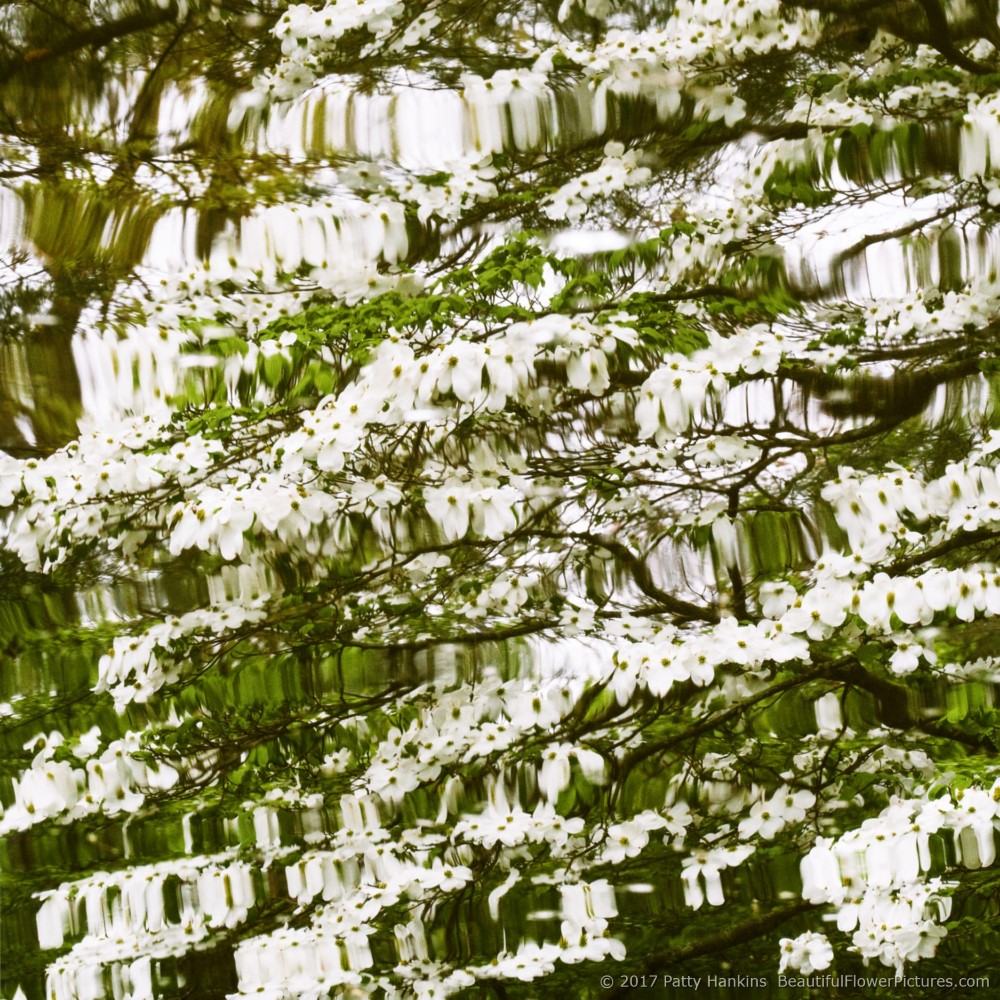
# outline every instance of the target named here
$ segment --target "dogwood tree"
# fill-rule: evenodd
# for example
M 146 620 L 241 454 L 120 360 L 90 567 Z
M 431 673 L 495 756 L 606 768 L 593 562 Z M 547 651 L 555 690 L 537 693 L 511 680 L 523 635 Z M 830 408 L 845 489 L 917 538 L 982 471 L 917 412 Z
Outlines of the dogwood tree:
M 21 225 L 6 291 L 14 359 L 51 326 L 76 357 L 70 430 L 52 430 L 42 392 L 12 408 L 19 439 L 0 460 L 6 659 L 4 706 L 6 867 L 29 902 L 13 909 L 3 952 L 11 988 L 45 997 L 617 996 L 643 978 L 667 992 L 692 968 L 762 978 L 874 969 L 920 996 L 919 969 L 954 977 L 955 996 L 981 991 L 996 938 L 980 918 L 996 887 L 998 523 L 996 161 L 1000 162 L 996 10 L 990 4 L 716 1 L 686 3 L 190 3 L 68 5 L 61 16 L 13 5 L 1 75 L 32 113 L 7 116 L 8 200 Z M 67 108 L 44 99 L 97 59 L 116 68 L 111 82 Z M 33 77 L 40 64 L 60 66 L 58 83 Z

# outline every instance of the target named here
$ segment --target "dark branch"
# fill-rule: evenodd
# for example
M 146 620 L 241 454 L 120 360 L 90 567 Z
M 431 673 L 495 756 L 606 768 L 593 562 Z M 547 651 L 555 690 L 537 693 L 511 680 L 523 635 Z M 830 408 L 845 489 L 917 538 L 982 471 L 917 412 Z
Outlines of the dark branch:
M 642 974 L 652 975 L 699 957 L 714 956 L 737 945 L 753 940 L 771 932 L 789 920 L 818 908 L 817 904 L 801 901 L 773 911 L 763 916 L 756 916 L 736 924 L 726 930 L 705 936 L 695 944 L 669 949 L 654 953 L 644 962 Z M 621 986 L 605 995 L 610 998 L 622 998 L 633 995 L 633 990 L 626 986 Z
M 172 4 L 165 9 L 157 9 L 128 15 L 117 20 L 78 31 L 46 47 L 33 49 L 21 54 L 20 60 L 0 68 L 0 84 L 31 69 L 38 64 L 90 47 L 101 48 L 113 41 L 166 23 L 176 18 L 176 11 Z

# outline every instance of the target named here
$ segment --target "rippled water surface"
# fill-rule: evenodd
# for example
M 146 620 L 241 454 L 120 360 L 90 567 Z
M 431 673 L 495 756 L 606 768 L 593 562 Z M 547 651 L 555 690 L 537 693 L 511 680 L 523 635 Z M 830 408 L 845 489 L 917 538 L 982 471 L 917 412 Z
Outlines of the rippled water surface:
M 810 631 L 801 684 L 778 659 L 718 655 L 724 628 L 763 622 L 761 584 L 786 577 L 803 582 L 819 560 L 852 549 L 851 528 L 822 490 L 839 467 L 908 469 L 939 478 L 997 416 L 994 314 L 970 318 L 970 346 L 921 369 L 873 342 L 849 383 L 813 357 L 739 376 L 700 398 L 690 434 L 713 443 L 696 457 L 622 458 L 637 443 L 635 391 L 660 360 L 754 328 L 808 351 L 813 337 L 841 346 L 871 311 L 925 292 L 928 300 L 997 283 L 994 215 L 948 209 L 947 183 L 916 190 L 917 178 L 955 179 L 959 126 L 920 127 L 881 159 L 853 132 L 821 179 L 828 201 L 789 205 L 725 244 L 720 263 L 652 262 L 609 291 L 597 280 L 627 251 L 729 201 L 754 158 L 811 134 L 781 118 L 809 75 L 861 57 L 853 36 L 718 79 L 668 68 L 642 88 L 559 65 L 513 86 L 504 74 L 533 64 L 504 46 L 545 47 L 563 31 L 552 3 L 480 23 L 475 5 L 425 5 L 446 17 L 423 47 L 370 52 L 353 42 L 300 94 L 261 84 L 281 59 L 280 3 L 73 3 L 7 4 L 0 13 L 0 442 L 4 533 L 22 540 L 40 515 L 18 490 L 70 506 L 73 481 L 114 528 L 88 535 L 83 513 L 33 554 L 29 542 L 6 542 L 0 563 L 0 797 L 4 806 L 1 995 L 37 998 L 446 995 L 418 985 L 445 967 L 487 969 L 447 988 L 464 997 L 690 996 L 743 997 L 739 976 L 765 976 L 753 995 L 806 996 L 778 988 L 776 938 L 807 930 L 800 861 L 816 835 L 835 838 L 925 778 L 919 753 L 941 754 L 926 781 L 993 775 L 999 637 L 991 615 L 929 620 L 942 669 L 911 684 L 883 668 L 877 683 L 845 665 L 873 632 Z M 443 288 L 440 303 L 399 327 L 427 351 L 445 327 L 486 339 L 518 321 L 588 317 L 632 331 L 597 347 L 612 388 L 567 374 L 573 334 L 530 370 L 538 406 L 482 407 L 433 437 L 461 389 L 413 398 L 377 454 L 361 437 L 272 504 L 277 528 L 252 517 L 231 537 L 177 541 L 187 498 L 229 461 L 237 488 L 265 492 L 284 468 L 273 452 L 326 397 L 346 396 L 390 338 L 379 302 L 403 311 Z M 424 462 L 469 470 L 497 491 L 528 478 L 538 492 L 499 535 L 477 525 L 444 539 L 426 524 L 424 498 L 407 510 L 357 485 L 420 496 Z M 753 802 L 790 782 L 840 803 L 740 861 L 684 882 L 679 859 L 728 843 Z M 474 293 L 435 284 L 489 258 L 520 231 L 570 266 L 497 291 L 488 316 L 455 305 Z M 612 679 L 618 652 L 675 637 L 698 645 L 718 673 L 658 692 Z M 928 876 L 962 865 L 975 876 L 955 914 L 988 926 L 998 911 L 986 843 L 967 829 L 926 847 Z M 650 179 L 621 187 L 600 211 L 542 211 L 564 183 L 637 149 Z M 587 903 L 559 886 L 610 823 L 646 811 L 660 816 L 648 849 L 591 866 Z M 668 5 L 616 4 L 610 22 L 590 2 L 567 16 L 578 43 L 670 25 Z M 556 978 L 488 970 L 573 931 L 585 942 Z M 490 841 L 473 830 L 444 862 L 470 876 L 440 888 L 444 841 L 487 815 L 501 825 Z M 723 83 L 748 103 L 746 127 L 699 109 Z M 708 819 L 685 855 L 665 814 L 688 809 Z M 946 965 L 989 972 L 959 925 Z M 107 679 L 157 627 L 148 672 Z M 307 491 L 326 476 L 346 498 L 344 511 L 309 506 Z M 147 449 L 174 472 L 149 471 L 130 451 L 148 421 Z M 977 550 L 956 565 L 993 565 L 993 521 Z M 738 474 L 718 456 L 740 437 L 752 445 Z M 969 716 L 985 719 L 976 738 L 947 742 Z M 617 317 L 618 301 L 648 310 L 649 322 Z M 513 718 L 520 749 L 498 764 Z M 580 932 L 581 907 L 609 930 Z M 860 958 L 844 951 L 840 970 L 864 971 Z M 822 752 L 793 776 L 795 755 Z M 477 737 L 453 757 L 443 743 Z M 681 449 L 668 434 L 645 444 Z

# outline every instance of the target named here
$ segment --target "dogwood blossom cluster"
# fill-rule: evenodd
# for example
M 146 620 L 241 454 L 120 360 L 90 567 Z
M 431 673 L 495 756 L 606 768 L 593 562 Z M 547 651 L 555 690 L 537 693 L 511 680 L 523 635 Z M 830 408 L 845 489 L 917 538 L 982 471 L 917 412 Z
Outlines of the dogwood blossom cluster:
M 196 610 L 154 625 L 140 635 L 121 635 L 115 638 L 112 648 L 100 659 L 97 690 L 111 692 L 119 709 L 132 702 L 144 703 L 165 684 L 177 680 L 179 675 L 178 654 L 186 650 L 197 637 L 216 638 L 222 633 L 234 631 L 264 618 L 260 600 L 248 606 L 237 603 L 227 603 L 217 608 Z
M 713 4 L 692 2 L 676 4 L 665 26 L 638 32 L 611 28 L 597 47 L 561 42 L 556 51 L 579 66 L 593 87 L 600 91 L 633 96 L 648 96 L 665 116 L 676 112 L 681 103 L 681 90 L 690 79 L 697 101 L 697 110 L 709 121 L 724 119 L 728 126 L 743 118 L 745 106 L 726 84 L 711 80 L 710 72 L 751 54 L 761 54 L 813 43 L 819 39 L 819 20 L 813 12 L 783 10 L 778 2 L 750 6 L 724 2 Z
M 606 197 L 619 190 L 645 184 L 651 175 L 649 169 L 638 164 L 636 150 L 626 152 L 622 143 L 609 143 L 605 148 L 605 158 L 597 169 L 573 179 L 548 198 L 543 206 L 546 215 L 553 220 L 580 218 L 584 214 L 586 203 L 596 197 Z
M 712 348 L 695 352 L 689 357 L 677 355 L 668 358 L 650 375 L 641 388 L 635 412 L 640 439 L 655 437 L 659 444 L 684 431 L 700 416 L 710 395 L 721 399 L 728 386 L 727 376 L 742 372 L 749 375 L 776 371 L 782 354 L 782 336 L 767 330 L 752 330 L 737 337 L 714 341 Z
M 781 954 L 781 961 L 779 965 L 779 971 L 783 972 L 788 969 L 796 971 L 808 976 L 829 967 L 833 958 L 833 949 L 825 935 L 814 932 L 807 932 L 794 938 L 784 938 L 780 940 Z
M 901 972 L 905 963 L 932 956 L 947 931 L 939 922 L 947 918 L 952 905 L 944 891 L 957 883 L 920 877 L 932 868 L 931 843 L 934 838 L 950 838 L 963 866 L 972 867 L 990 866 L 995 860 L 995 834 L 998 827 L 998 784 L 989 788 L 972 786 L 929 799 L 896 799 L 879 815 L 834 840 L 821 837 L 802 861 L 803 896 L 812 902 L 830 904 L 837 907 L 836 923 L 839 931 L 852 934 L 853 948 L 867 959 L 874 959 Z
M 336 0 L 317 9 L 305 3 L 290 5 L 273 30 L 281 42 L 284 59 L 257 82 L 261 90 L 279 99 L 294 96 L 310 85 L 321 71 L 322 58 L 329 44 L 354 31 L 364 30 L 370 39 L 381 39 L 391 31 L 396 17 L 403 13 L 404 5 L 394 0 L 367 0 L 360 4 Z
M 20 831 L 43 822 L 71 823 L 88 816 L 102 813 L 111 816 L 131 813 L 140 808 L 149 792 L 168 790 L 178 781 L 178 772 L 168 764 L 148 765 L 139 758 L 140 734 L 131 731 L 125 738 L 110 741 L 101 751 L 100 731 L 95 727 L 80 737 L 70 749 L 73 760 L 55 759 L 57 750 L 67 745 L 63 734 L 57 731 L 33 739 L 25 748 L 37 750 L 29 769 L 22 771 L 13 783 L 13 804 L 6 808 L 0 818 L 0 832 Z
M 996 522 L 1000 503 L 997 469 L 987 460 L 950 464 L 943 475 L 925 483 L 904 469 L 891 469 L 873 476 L 859 477 L 847 466 L 824 488 L 823 497 L 833 504 L 856 560 L 869 565 L 877 562 L 898 546 L 910 547 L 925 538 L 914 534 L 912 525 L 931 523 L 925 530 L 927 542 L 933 544 L 956 533 L 973 532 Z M 899 584 L 904 601 L 900 618 L 913 624 L 927 619 L 928 612 L 952 605 L 960 606 L 959 617 L 967 620 L 974 607 L 995 614 L 990 567 L 982 567 L 978 584 L 972 584 L 976 569 L 947 571 L 940 567 L 926 571 L 926 583 L 935 582 L 937 586 L 925 586 L 923 577 L 911 583 L 903 579 Z M 888 605 L 895 607 L 895 589 Z
M 976 327 L 989 316 L 995 307 L 998 289 L 989 281 L 976 281 L 961 289 L 937 293 L 920 290 L 909 296 L 875 300 L 864 311 L 864 322 L 869 335 L 874 341 L 926 339 L 959 335 L 969 327 Z
M 721 665 L 735 663 L 750 670 L 766 662 L 783 662 L 809 659 L 808 644 L 789 631 L 774 629 L 770 622 L 756 626 L 739 626 L 730 617 L 700 636 L 684 637 L 669 633 L 652 641 L 636 642 L 613 655 L 613 666 L 608 675 L 609 689 L 613 691 L 620 705 L 629 703 L 637 684 L 658 697 L 665 696 L 674 684 L 690 682 L 703 687 L 713 683 L 716 671 Z

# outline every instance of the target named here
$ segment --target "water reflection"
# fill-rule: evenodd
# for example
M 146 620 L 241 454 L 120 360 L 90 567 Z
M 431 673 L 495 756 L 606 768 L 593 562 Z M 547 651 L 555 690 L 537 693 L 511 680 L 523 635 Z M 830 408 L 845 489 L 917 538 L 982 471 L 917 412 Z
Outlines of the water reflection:
M 638 459 L 616 453 L 636 419 L 632 403 L 595 397 L 518 442 L 520 469 L 566 463 L 562 528 L 579 526 L 584 560 L 562 563 L 541 529 L 517 560 L 520 577 L 491 582 L 538 629 L 559 627 L 559 643 L 521 642 L 500 614 L 497 639 L 473 641 L 477 594 L 468 590 L 469 621 L 450 620 L 421 568 L 388 608 L 371 601 L 374 541 L 438 544 L 382 514 L 317 525 L 302 553 L 278 536 L 261 561 L 234 569 L 193 548 L 172 560 L 153 552 L 133 578 L 111 545 L 101 545 L 89 574 L 68 568 L 47 582 L 19 570 L 0 604 L 0 642 L 13 662 L 0 680 L 6 751 L 3 871 L 15 872 L 19 897 L 3 913 L 9 976 L 31 997 L 220 996 L 283 982 L 294 995 L 308 976 L 346 994 L 370 970 L 402 968 L 414 980 L 435 962 L 478 963 L 491 954 L 506 972 L 552 963 L 544 945 L 573 936 L 572 960 L 617 958 L 622 936 L 656 949 L 658 929 L 683 927 L 700 908 L 699 934 L 724 934 L 720 898 L 751 910 L 800 895 L 798 855 L 764 850 L 738 871 L 711 839 L 681 867 L 674 842 L 693 808 L 711 815 L 709 837 L 721 837 L 765 794 L 739 770 L 747 763 L 790 781 L 771 744 L 802 745 L 792 762 L 803 786 L 854 752 L 853 735 L 886 725 L 883 757 L 924 769 L 911 737 L 921 724 L 997 704 L 993 664 L 962 682 L 872 686 L 839 674 L 759 701 L 771 668 L 741 669 L 755 585 L 772 576 L 807 573 L 821 555 L 844 544 L 816 468 L 854 460 L 853 443 L 879 440 L 894 461 L 901 426 L 925 449 L 988 405 L 993 386 L 971 361 L 943 372 L 883 372 L 875 356 L 850 377 L 797 370 L 705 396 L 694 409 L 692 439 Z M 133 59 L 58 79 L 20 77 L 2 99 L 22 131 L 26 180 L 14 179 L 0 206 L 0 238 L 17 252 L 5 294 L 16 320 L 0 342 L 0 448 L 39 458 L 123 416 L 166 418 L 171 400 L 274 404 L 284 394 L 238 352 L 220 361 L 217 343 L 297 313 L 315 291 L 355 303 L 380 290 L 415 291 L 438 257 L 537 209 L 530 171 L 542 152 L 555 164 L 606 144 L 645 135 L 653 151 L 635 172 L 671 169 L 693 98 L 665 77 L 661 106 L 621 88 L 521 86 L 468 74 L 442 90 L 416 78 L 383 93 L 363 93 L 355 76 L 340 77 L 284 106 L 257 99 L 239 39 L 217 40 L 213 58 L 195 56 L 182 30 L 138 70 Z M 854 242 L 800 232 L 773 268 L 753 271 L 746 284 L 811 300 L 802 327 L 838 306 L 850 323 L 921 290 L 945 295 L 996 277 L 994 234 L 951 225 L 860 247 L 851 214 L 827 219 Z M 724 657 L 706 641 L 681 682 L 639 692 L 615 656 L 659 635 L 634 609 L 661 628 L 663 590 L 739 636 Z M 164 669 L 130 701 L 90 696 L 144 636 L 111 636 L 154 620 Z M 594 495 L 611 498 L 626 474 L 642 480 L 633 498 L 643 526 L 630 537 L 584 532 Z M 764 137 L 735 137 L 695 184 L 722 210 L 731 162 Z M 593 848 L 608 852 L 585 901 L 560 882 L 560 868 Z M 846 164 L 832 185 L 909 176 L 916 168 L 892 158 L 875 171 Z M 946 849 L 967 868 L 985 865 L 989 845 L 963 829 Z M 491 155 L 525 170 L 513 209 L 501 199 Z M 993 654 L 995 630 L 974 623 L 951 639 L 985 659 Z M 535 850 L 550 868 L 532 881 L 496 845 Z M 465 586 L 489 561 L 479 555 L 442 573 L 440 588 Z M 618 808 L 672 815 L 610 834 Z M 575 640 L 597 611 L 617 630 L 614 641 Z M 402 607 L 422 628 L 414 637 L 377 632 Z M 683 315 L 702 336 L 733 323 L 706 310 Z M 849 772 L 876 783 L 883 763 L 857 758 Z M 526 744 L 520 761 L 491 757 L 516 736 Z M 722 250 L 735 256 L 756 237 L 749 226 Z M 696 671 L 710 660 L 723 676 L 716 690 Z M 683 614 L 662 635 L 698 635 Z M 189 616 L 200 624 L 193 640 L 170 632 Z M 634 289 L 670 296 L 654 282 L 638 271 Z M 637 368 L 614 373 L 633 390 L 646 374 Z M 742 466 L 715 461 L 725 449 L 744 449 Z M 684 209 L 673 201 L 669 219 L 683 235 Z M 211 614 L 232 603 L 238 620 L 216 621 Z M 826 819 L 814 828 L 832 836 L 848 828 Z M 683 733 L 683 714 L 713 724 Z M 604 840 L 579 841 L 585 818 Z M 538 368 L 543 391 L 564 375 Z M 884 465 L 877 443 L 857 459 Z M 581 973 L 577 996 L 600 994 Z M 390 197 L 402 177 L 413 199 Z M 567 312 L 586 312 L 587 290 Z

